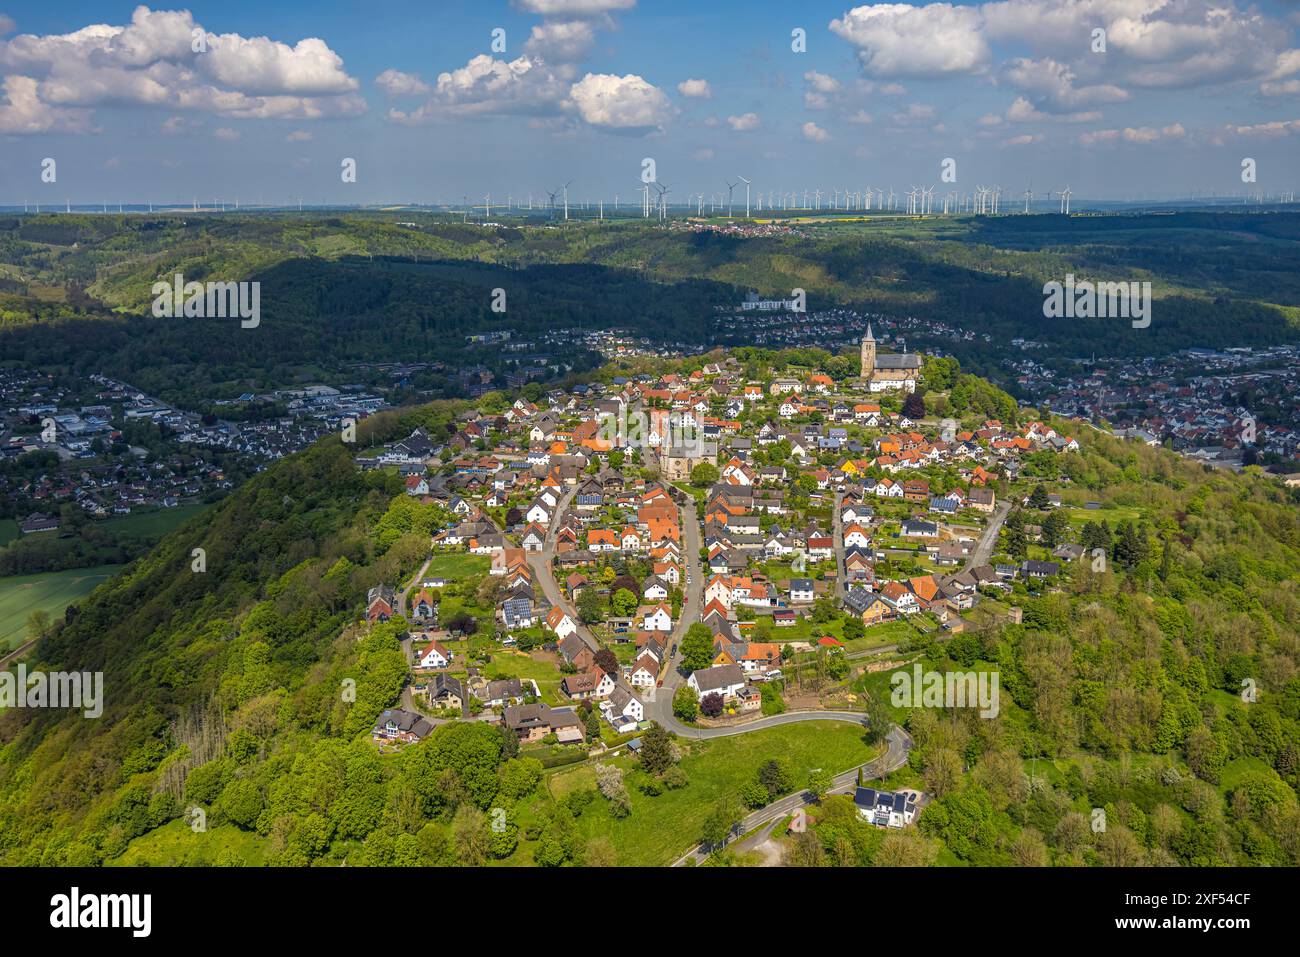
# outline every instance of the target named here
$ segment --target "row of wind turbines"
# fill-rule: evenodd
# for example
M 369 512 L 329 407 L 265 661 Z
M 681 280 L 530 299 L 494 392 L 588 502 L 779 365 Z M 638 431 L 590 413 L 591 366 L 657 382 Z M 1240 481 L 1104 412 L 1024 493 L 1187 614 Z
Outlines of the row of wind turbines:
M 755 212 L 772 211 L 904 211 L 910 215 L 931 215 L 935 213 L 936 187 L 913 186 L 905 192 L 871 186 L 856 190 L 848 188 L 823 190 L 819 188 L 785 191 L 768 190 L 765 198 L 762 190 L 757 191 L 756 204 L 751 179 L 738 175 L 735 182 L 726 180 L 725 204 L 723 193 L 687 193 L 683 206 L 703 216 L 706 204 L 712 215 L 725 209 L 728 218 L 735 218 L 736 189 L 744 184 L 744 218 L 750 218 Z M 997 215 L 1003 212 L 1002 187 L 977 185 L 972 192 L 948 191 L 940 197 L 940 215 Z M 496 208 L 511 211 L 549 210 L 551 220 L 561 213 L 565 222 L 570 219 L 569 181 L 554 190 L 544 190 L 546 200 L 535 203 L 532 193 L 516 204 L 512 194 Z M 672 190 L 667 184 L 657 181 L 643 182 L 634 192 L 641 193 L 641 218 L 667 220 L 670 205 L 668 198 Z M 1068 184 L 1062 191 L 1047 193 L 1047 199 L 1059 198 L 1060 213 L 1069 215 L 1072 192 Z M 470 206 L 466 197 L 464 215 L 471 209 L 482 209 L 490 219 L 493 206 L 490 194 L 486 194 L 482 205 Z M 1030 213 L 1034 195 L 1029 187 L 1023 192 L 1023 213 Z M 573 210 L 591 210 L 591 200 L 574 203 Z M 604 220 L 604 200 L 597 200 L 598 217 Z M 619 194 L 614 194 L 613 211 L 621 210 Z

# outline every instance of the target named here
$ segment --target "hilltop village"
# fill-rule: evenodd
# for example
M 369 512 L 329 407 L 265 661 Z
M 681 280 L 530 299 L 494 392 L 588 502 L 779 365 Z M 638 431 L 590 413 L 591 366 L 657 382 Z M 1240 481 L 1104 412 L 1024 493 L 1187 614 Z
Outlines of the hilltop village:
M 653 722 L 673 730 L 742 726 L 790 710 L 852 710 L 865 704 L 852 690 L 861 659 L 956 636 L 985 623 L 1018 619 L 1017 595 L 1051 588 L 1064 563 L 1083 556 L 1064 513 L 1086 513 L 1090 503 L 1069 503 L 1035 476 L 1057 472 L 1035 466 L 1079 450 L 1075 438 L 1046 423 L 928 417 L 918 389 L 920 356 L 877 357 L 870 331 L 863 341 L 861 375 L 838 382 L 816 368 L 754 381 L 733 357 L 680 374 L 618 376 L 493 409 L 462 412 L 445 441 L 436 442 L 422 429 L 356 459 L 363 468 L 397 470 L 410 500 L 437 511 L 427 559 L 410 581 L 377 583 L 368 596 L 369 625 L 401 617 L 411 673 L 402 706 L 381 715 L 373 734 L 384 749 L 418 740 L 448 719 L 499 721 L 550 762 L 637 740 Z M 904 807 L 882 823 L 910 821 Z M 1016 533 L 1002 531 L 1015 505 Z

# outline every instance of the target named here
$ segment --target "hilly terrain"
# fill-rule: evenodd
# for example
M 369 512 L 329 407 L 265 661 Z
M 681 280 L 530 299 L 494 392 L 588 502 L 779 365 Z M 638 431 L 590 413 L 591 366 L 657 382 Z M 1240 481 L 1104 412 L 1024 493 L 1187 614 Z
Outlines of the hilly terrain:
M 672 807 L 689 808 L 695 827 L 764 760 L 782 753 L 800 771 L 848 761 L 863 746 L 847 727 L 761 733 L 744 745 L 682 743 L 680 791 L 635 790 L 625 812 L 596 796 L 591 767 L 545 767 L 498 726 L 451 720 L 419 743 L 389 755 L 374 747 L 369 730 L 380 712 L 399 703 L 407 672 L 401 620 L 360 627 L 369 587 L 410 580 L 428 551 L 430 534 L 452 521 L 444 506 L 408 497 L 392 470 L 358 470 L 351 449 L 332 436 L 271 467 L 176 531 L 68 611 L 38 644 L 28 666 L 104 672 L 105 706 L 98 721 L 54 710 L 0 713 L 0 864 L 59 865 L 130 863 L 288 864 L 671 863 L 694 835 L 664 833 Z M 1237 476 L 1085 429 L 1075 456 L 1031 460 L 1030 472 L 1098 505 L 1083 540 L 1104 540 L 1114 560 L 1100 573 L 1074 562 L 1059 588 L 1018 593 L 1023 621 L 1000 620 L 946 642 L 932 638 L 899 650 L 931 667 L 997 669 L 1009 700 L 996 720 L 978 720 L 973 712 L 893 711 L 915 742 L 899 783 L 916 783 L 935 796 L 914 836 L 891 844 L 828 798 L 816 830 L 825 848 L 810 863 L 1300 864 L 1300 753 L 1300 500 L 1253 468 Z M 374 417 L 363 424 L 362 445 L 398 439 L 419 426 L 442 442 L 465 403 L 437 403 Z M 448 593 L 466 608 L 479 603 L 483 576 L 460 564 Z M 1105 807 L 1112 825 L 1094 846 L 1084 809 Z M 887 673 L 862 674 L 859 693 L 886 702 Z M 764 355 L 764 368 L 778 373 L 803 355 Z M 1246 678 L 1260 689 L 1249 704 L 1237 694 Z M 705 362 L 698 356 L 671 367 L 688 373 Z M 497 808 L 504 808 L 509 827 L 489 826 Z M 960 415 L 971 425 L 984 416 L 973 407 Z M 203 549 L 204 571 L 194 571 L 194 549 Z

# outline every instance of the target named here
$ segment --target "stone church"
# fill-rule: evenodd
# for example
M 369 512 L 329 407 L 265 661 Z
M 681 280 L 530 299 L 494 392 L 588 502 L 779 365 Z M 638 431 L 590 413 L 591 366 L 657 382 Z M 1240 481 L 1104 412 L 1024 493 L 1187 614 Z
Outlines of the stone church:
M 901 390 L 908 394 L 916 390 L 921 368 L 921 357 L 916 354 L 877 354 L 875 341 L 870 324 L 861 342 L 861 377 L 871 392 L 882 392 L 888 390 Z

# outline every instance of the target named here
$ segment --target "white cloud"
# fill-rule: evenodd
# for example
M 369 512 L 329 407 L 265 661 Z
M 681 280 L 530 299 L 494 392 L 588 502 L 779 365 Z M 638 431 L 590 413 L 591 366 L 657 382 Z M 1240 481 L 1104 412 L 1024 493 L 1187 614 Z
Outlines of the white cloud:
M 413 112 L 390 110 L 389 117 L 397 122 L 414 123 L 425 121 L 440 115 L 541 115 L 558 113 L 569 86 L 565 78 L 541 61 L 522 56 L 512 61 L 497 60 L 485 53 L 472 58 L 465 66 L 439 75 L 432 95 L 426 103 Z
M 1078 141 L 1085 146 L 1109 145 L 1122 141 L 1135 144 L 1148 144 L 1167 139 L 1182 139 L 1187 133 L 1181 123 L 1174 123 L 1160 128 L 1145 126 L 1098 130 L 1082 134 Z
M 828 75 L 815 71 L 807 71 L 803 77 L 808 86 L 816 92 L 826 94 L 838 92 L 841 87 L 840 82 Z
M 1127 91 L 1112 84 L 1076 85 L 1077 76 L 1071 68 L 1055 60 L 1019 58 L 1011 62 L 1006 71 L 1007 79 L 1026 94 L 1038 109 L 1053 113 L 1066 113 L 1076 111 L 1081 107 L 1120 102 L 1130 99 Z
M 595 42 L 595 33 L 591 24 L 585 21 L 549 21 L 533 27 L 529 38 L 524 45 L 524 54 L 554 63 L 577 62 L 589 53 Z
M 691 98 L 709 99 L 713 96 L 710 85 L 706 79 L 687 79 L 677 85 L 678 93 L 684 97 Z
M 638 130 L 659 129 L 675 112 L 665 93 L 635 74 L 622 76 L 588 73 L 582 80 L 572 86 L 569 96 L 583 120 L 593 126 L 622 130 Z
M 3 81 L 3 100 L 0 104 L 0 133 L 13 134 L 29 134 L 55 132 L 87 132 L 91 129 L 90 110 L 58 108 L 42 103 L 39 97 L 37 81 L 29 77 L 17 76 L 6 76 Z
M 1032 59 L 1054 63 L 1058 77 L 1041 92 L 1025 89 L 1031 100 L 1045 112 L 1062 112 L 1118 100 L 1117 92 L 1134 88 L 1189 88 L 1246 81 L 1262 82 L 1265 94 L 1286 95 L 1291 91 L 1276 74 L 1294 63 L 1300 72 L 1300 50 L 1292 49 L 1293 32 L 1286 22 L 1246 0 L 996 0 L 977 5 L 880 3 L 857 6 L 830 23 L 830 29 L 855 47 L 863 73 L 871 77 L 930 77 L 987 73 L 1002 51 L 1032 51 Z M 1099 28 L 1106 31 L 1107 54 L 1091 53 L 1092 31 Z
M 1271 121 L 1259 124 L 1245 125 L 1228 125 L 1225 129 L 1230 133 L 1247 137 L 1261 137 L 1274 138 L 1296 134 L 1300 134 L 1300 118 L 1286 121 Z
M 286 136 L 286 142 L 304 142 L 313 140 L 313 135 L 311 132 L 302 130 L 294 130 Z
M 217 138 L 228 141 L 236 140 L 240 138 L 240 134 L 232 128 L 223 127 L 215 130 L 213 135 Z
M 22 34 L 0 42 L 0 70 L 5 74 L 11 110 L 22 111 L 13 98 L 35 95 L 44 107 L 53 111 L 50 123 L 65 128 L 87 128 L 88 113 L 72 111 L 103 105 L 157 106 L 214 113 L 232 117 L 315 117 L 358 114 L 366 105 L 355 92 L 359 83 L 345 72 L 341 58 L 321 39 L 307 38 L 291 45 L 265 37 L 244 37 L 236 33 L 214 34 L 199 26 L 188 11 L 154 11 L 139 5 L 127 26 L 96 24 L 62 35 Z M 195 30 L 207 49 L 194 51 Z M 11 111 L 11 121 L 19 127 L 24 123 Z
M 975 72 L 985 69 L 993 57 L 981 30 L 982 18 L 977 8 L 954 6 L 948 3 L 934 3 L 918 7 L 900 3 L 857 6 L 830 23 L 830 29 L 857 48 L 860 66 L 867 75 L 877 77 L 922 77 Z
M 391 68 L 384 71 L 375 78 L 375 85 L 381 88 L 388 96 L 393 97 L 405 95 L 426 95 L 431 92 L 431 87 L 421 79 L 419 75 L 405 73 Z
M 728 116 L 726 121 L 734 131 L 751 131 L 756 129 L 761 125 L 761 121 L 758 115 L 752 112 L 749 112 L 739 115 Z
M 804 139 L 815 142 L 823 142 L 830 139 L 829 133 L 812 121 L 808 121 L 803 124 L 801 129 Z

